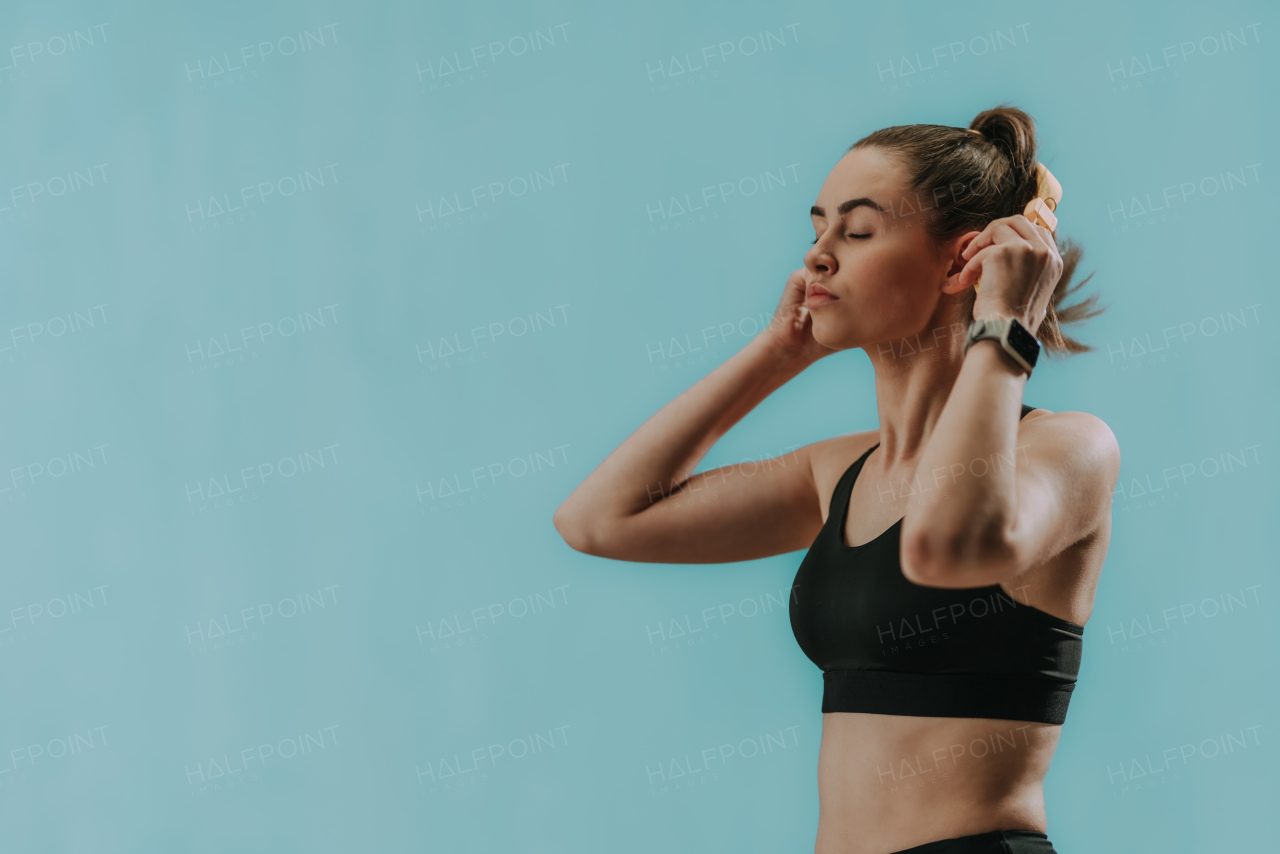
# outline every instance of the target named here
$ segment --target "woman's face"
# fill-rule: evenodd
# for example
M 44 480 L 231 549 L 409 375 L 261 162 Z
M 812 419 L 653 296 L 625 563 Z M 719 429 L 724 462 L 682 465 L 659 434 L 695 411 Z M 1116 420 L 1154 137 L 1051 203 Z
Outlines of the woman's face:
M 902 165 L 876 148 L 862 148 L 848 152 L 828 174 L 811 214 L 816 240 L 803 259 L 810 277 L 806 303 L 812 316 L 813 338 L 832 349 L 866 348 L 871 355 L 892 353 L 891 344 L 939 326 L 945 334 L 955 297 L 942 291 L 962 268 L 955 263 L 963 244 L 959 238 L 941 246 L 924 230 L 931 200 L 907 193 Z M 820 296 L 815 285 L 832 293 L 834 298 Z

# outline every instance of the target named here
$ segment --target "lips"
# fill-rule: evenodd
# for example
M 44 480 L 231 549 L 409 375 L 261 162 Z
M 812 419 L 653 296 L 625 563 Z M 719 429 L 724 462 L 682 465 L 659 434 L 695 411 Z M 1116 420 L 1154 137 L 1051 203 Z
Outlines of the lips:
M 811 308 L 827 304 L 838 300 L 837 296 L 825 288 L 815 283 L 810 283 L 806 289 L 806 305 Z

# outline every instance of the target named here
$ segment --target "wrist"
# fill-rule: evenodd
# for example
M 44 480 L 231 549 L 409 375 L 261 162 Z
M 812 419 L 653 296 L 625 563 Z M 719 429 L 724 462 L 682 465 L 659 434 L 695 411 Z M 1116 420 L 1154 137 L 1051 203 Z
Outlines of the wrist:
M 982 369 L 986 371 L 993 371 L 1023 381 L 1029 379 L 1029 373 L 1006 353 L 998 340 L 988 338 L 979 340 L 973 343 L 965 357 L 966 362 L 977 361 Z
M 1005 339 L 994 335 L 984 335 L 984 337 L 970 340 L 965 349 L 965 361 L 976 359 L 983 364 L 982 371 L 994 370 L 1001 374 L 1025 380 L 1030 378 L 1039 354 L 1038 350 L 1031 352 L 1006 343 Z M 986 318 L 987 323 L 992 323 L 992 319 Z M 974 350 L 979 351 L 978 355 L 974 355 Z
M 753 338 L 749 346 L 758 348 L 758 352 L 774 366 L 780 370 L 800 372 L 816 361 L 817 357 L 798 349 L 789 346 L 776 336 L 771 334 L 766 331 Z
M 1032 317 L 1028 306 L 1018 306 L 1002 301 L 983 302 L 975 301 L 972 313 L 973 319 L 1002 319 L 1013 318 L 1018 320 L 1032 335 L 1036 334 L 1042 318 L 1038 319 Z

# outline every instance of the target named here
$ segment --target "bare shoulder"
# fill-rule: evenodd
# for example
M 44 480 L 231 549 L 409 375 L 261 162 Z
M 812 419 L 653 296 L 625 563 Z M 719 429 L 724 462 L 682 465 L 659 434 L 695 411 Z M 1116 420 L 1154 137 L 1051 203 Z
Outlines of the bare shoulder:
M 1078 411 L 1053 412 L 1045 409 L 1035 409 L 1021 421 L 1019 433 L 1028 437 L 1043 451 L 1050 451 L 1075 457 L 1077 463 L 1099 468 L 1102 473 L 1113 473 L 1118 477 L 1120 458 L 1119 444 L 1111 428 L 1099 417 L 1089 413 Z
M 1113 494 L 1120 475 L 1121 458 L 1118 442 L 1110 427 L 1100 418 L 1089 413 L 1076 411 L 1053 412 L 1038 410 L 1027 415 L 1019 426 L 1018 451 L 1020 493 L 1029 496 L 1038 493 L 1045 495 L 1074 521 L 1068 527 L 1079 536 L 1109 528 Z
M 879 428 L 872 430 L 844 434 L 814 443 L 809 446 L 809 459 L 814 485 L 818 494 L 824 521 L 828 514 L 831 497 L 837 483 L 848 468 L 864 453 L 879 441 Z

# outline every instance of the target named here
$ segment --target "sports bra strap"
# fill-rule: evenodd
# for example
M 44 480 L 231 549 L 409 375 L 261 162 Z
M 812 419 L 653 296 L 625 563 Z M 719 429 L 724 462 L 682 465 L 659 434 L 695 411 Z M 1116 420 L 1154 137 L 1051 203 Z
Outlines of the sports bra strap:
M 866 451 L 852 464 L 846 470 L 838 482 L 833 492 L 833 498 L 829 508 L 828 521 L 836 520 L 837 526 L 835 530 L 839 531 L 839 523 L 846 515 L 853 485 L 870 454 L 881 443 L 877 442 Z

